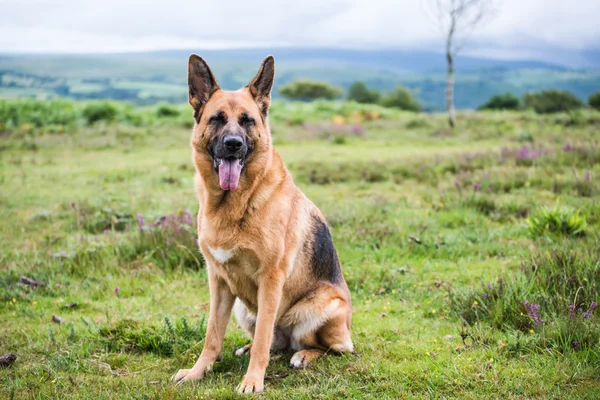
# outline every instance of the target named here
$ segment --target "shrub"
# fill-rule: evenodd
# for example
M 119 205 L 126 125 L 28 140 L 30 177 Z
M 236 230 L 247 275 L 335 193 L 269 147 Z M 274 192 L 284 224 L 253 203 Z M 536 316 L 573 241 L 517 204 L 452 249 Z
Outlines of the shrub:
M 66 128 L 74 128 L 79 114 L 75 108 L 75 103 L 61 99 L 50 101 L 43 101 L 31 99 L 25 100 L 0 100 L 0 128 L 11 131 L 26 125 L 37 128 L 43 128 L 47 131 L 54 132 L 60 132 Z
M 149 223 L 145 221 L 142 214 L 137 214 L 138 224 L 138 234 L 133 243 L 133 250 L 130 254 L 130 258 L 138 258 L 142 255 L 146 260 L 151 260 L 157 265 L 164 269 L 174 269 L 180 267 L 198 269 L 203 266 L 203 259 L 198 247 L 195 224 L 195 220 L 187 210 L 182 213 L 162 216 Z
M 289 99 L 296 100 L 309 101 L 317 99 L 327 99 L 331 100 L 340 97 L 343 92 L 340 88 L 321 82 L 306 80 L 298 80 L 287 84 L 279 88 L 279 94 Z
M 597 261 L 600 256 L 600 247 L 598 242 L 590 244 L 588 249 L 574 249 L 567 246 L 553 249 L 541 249 L 530 257 L 522 261 L 520 274 L 500 277 L 495 283 L 483 285 L 479 288 L 467 290 L 449 289 L 448 301 L 451 312 L 462 319 L 467 326 L 475 326 L 479 322 L 486 322 L 498 329 L 505 331 L 517 330 L 528 334 L 537 333 L 529 344 L 532 350 L 542 350 L 548 348 L 555 348 L 561 351 L 589 349 L 598 345 L 600 340 L 600 322 L 596 314 L 600 289 L 596 284 L 600 276 L 600 265 Z
M 546 207 L 542 207 L 527 220 L 531 235 L 535 237 L 562 236 L 581 236 L 585 235 L 586 219 L 582 216 L 578 210 L 574 211 L 570 209 L 556 206 L 552 209 Z
M 368 88 L 364 82 L 357 81 L 352 83 L 348 90 L 347 99 L 355 101 L 359 103 L 370 104 L 377 103 L 380 97 L 380 93 L 376 90 L 372 90 Z
M 177 108 L 173 107 L 164 104 L 160 106 L 159 106 L 155 114 L 159 117 L 172 117 L 179 116 L 180 114 L 179 110 Z
M 518 110 L 521 106 L 519 98 L 510 93 L 503 94 L 499 94 L 492 97 L 485 103 L 480 106 L 478 110 Z
M 532 108 L 535 112 L 540 114 L 570 111 L 584 107 L 582 101 L 577 97 L 571 93 L 566 91 L 552 90 L 546 90 L 538 93 L 527 93 L 524 97 L 524 104 L 526 108 Z
M 588 101 L 588 105 L 593 108 L 600 111 L 600 91 L 597 92 L 589 96 Z
M 99 121 L 105 121 L 109 122 L 114 121 L 117 115 L 117 110 L 115 106 L 108 102 L 103 102 L 99 103 L 92 103 L 87 105 L 83 110 L 83 116 L 86 120 L 89 125 L 93 124 Z
M 411 111 L 420 111 L 421 107 L 419 103 L 415 100 L 412 94 L 405 88 L 401 87 L 397 87 L 395 90 L 383 96 L 380 102 L 382 106 L 388 107 Z

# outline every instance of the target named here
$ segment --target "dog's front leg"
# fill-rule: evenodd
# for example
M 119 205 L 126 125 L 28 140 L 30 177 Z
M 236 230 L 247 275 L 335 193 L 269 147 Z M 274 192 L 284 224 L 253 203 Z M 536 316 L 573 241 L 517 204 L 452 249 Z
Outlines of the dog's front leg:
M 171 379 L 179 384 L 186 381 L 203 379 L 207 373 L 211 370 L 214 363 L 220 355 L 222 350 L 224 338 L 228 322 L 229 322 L 235 298 L 224 280 L 215 275 L 212 271 L 209 264 L 208 269 L 210 300 L 210 307 L 204 346 L 201 354 L 195 365 L 190 369 L 180 369 Z
M 265 372 L 269 362 L 269 354 L 272 341 L 275 321 L 282 295 L 282 290 L 284 282 L 284 275 L 279 271 L 276 272 L 268 271 L 261 277 L 258 289 L 258 306 L 255 333 L 250 355 L 250 363 L 246 374 L 242 382 L 238 388 L 238 393 L 244 393 L 261 392 L 264 387 L 264 380 Z

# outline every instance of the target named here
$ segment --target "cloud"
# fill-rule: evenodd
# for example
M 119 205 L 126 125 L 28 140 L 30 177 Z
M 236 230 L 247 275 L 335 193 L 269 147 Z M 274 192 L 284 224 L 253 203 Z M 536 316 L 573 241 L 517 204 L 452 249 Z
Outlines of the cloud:
M 441 48 L 444 40 L 426 11 L 429 0 L 306 0 L 302 2 L 290 2 L 279 0 L 231 0 L 227 1 L 177 0 L 151 2 L 139 0 L 65 0 L 58 2 L 39 0 L 2 1 L 0 8 L 0 51 L 19 52 L 105 52 L 184 48 L 218 48 L 284 46 L 330 46 L 352 48 Z M 503 57 L 510 57 L 511 52 L 520 57 L 531 55 L 537 57 L 548 48 L 561 48 L 567 51 L 600 48 L 600 26 L 597 22 L 597 0 L 580 0 L 569 2 L 562 0 L 504 0 L 495 16 L 482 24 L 472 36 L 467 52 L 492 54 L 496 52 Z

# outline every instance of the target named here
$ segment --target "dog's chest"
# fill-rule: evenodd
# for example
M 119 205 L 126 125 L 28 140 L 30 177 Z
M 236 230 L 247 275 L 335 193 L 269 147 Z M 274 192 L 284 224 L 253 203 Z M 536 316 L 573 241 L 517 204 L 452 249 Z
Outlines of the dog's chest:
M 211 268 L 213 272 L 225 281 L 234 295 L 241 299 L 248 305 L 256 304 L 257 288 L 257 274 L 260 267 L 259 262 L 253 251 L 239 247 L 231 248 L 225 248 L 206 244 L 202 247 L 204 253 L 212 258 Z
M 208 251 L 217 262 L 217 263 L 224 264 L 226 263 L 232 258 L 233 254 L 233 250 L 231 249 L 226 249 L 219 247 L 214 248 L 210 246 L 208 246 L 207 245 Z

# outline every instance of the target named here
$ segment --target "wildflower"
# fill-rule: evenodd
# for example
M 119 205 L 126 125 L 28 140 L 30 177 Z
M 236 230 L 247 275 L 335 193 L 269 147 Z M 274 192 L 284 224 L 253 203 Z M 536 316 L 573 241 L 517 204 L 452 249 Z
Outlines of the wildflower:
M 585 176 L 585 181 L 589 182 L 590 180 L 591 182 L 591 171 L 589 170 L 587 170 Z
M 488 290 L 492 290 L 492 288 L 491 284 L 488 284 L 487 286 Z
M 478 183 L 475 183 L 473 186 L 474 191 L 478 191 L 481 187 L 482 186 Z
M 359 135 L 363 133 L 364 133 L 364 129 L 361 125 L 357 124 L 353 126 L 352 131 L 354 134 Z
M 478 305 L 478 302 L 476 301 L 474 301 L 474 305 Z
M 116 287 L 114 290 L 117 297 L 121 296 L 120 295 L 120 287 Z
M 529 149 L 525 146 L 520 149 L 520 158 L 529 158 Z
M 432 314 L 435 314 L 436 312 L 435 308 L 434 310 L 433 308 L 431 311 Z
M 589 309 L 588 309 L 584 315 L 584 316 L 585 319 L 589 319 L 591 316 L 594 310 L 597 306 L 597 304 L 596 302 L 592 302 Z
M 539 306 L 538 304 L 529 303 L 527 300 L 525 303 L 524 303 L 528 310 L 528 316 L 532 319 L 534 327 L 535 326 L 539 326 L 543 324 L 544 322 L 540 315 Z
M 137 218 L 140 231 L 144 225 L 144 221 L 143 214 L 139 213 L 141 214 L 137 214 Z
M 575 312 L 576 306 L 574 305 L 569 305 L 569 316 L 570 318 L 574 318 L 575 316 Z
M 581 344 L 577 341 L 573 341 L 571 344 L 573 349 L 577 349 L 581 347 Z
M 532 330 L 531 328 L 529 332 L 533 334 L 534 332 L 533 328 Z
M 104 234 L 108 234 L 110 231 L 110 229 L 105 229 L 103 232 Z

